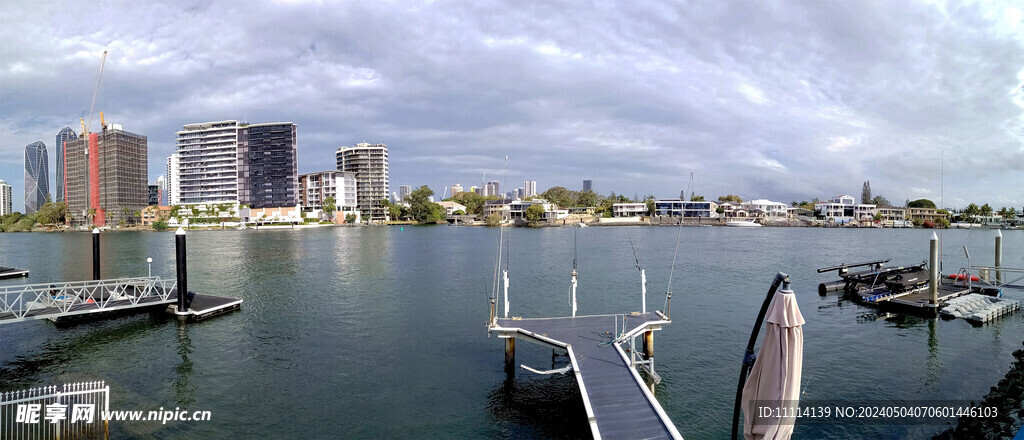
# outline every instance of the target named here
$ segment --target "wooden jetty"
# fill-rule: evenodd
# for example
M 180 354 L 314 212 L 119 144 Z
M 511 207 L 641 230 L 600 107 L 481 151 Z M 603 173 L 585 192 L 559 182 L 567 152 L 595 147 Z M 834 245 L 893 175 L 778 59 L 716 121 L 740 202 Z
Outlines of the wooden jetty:
M 514 361 L 515 339 L 522 339 L 568 353 L 594 438 L 639 439 L 682 439 L 680 434 L 635 368 L 638 355 L 644 358 L 643 368 L 653 377 L 658 378 L 653 369 L 653 338 L 651 333 L 670 323 L 669 318 L 659 312 L 633 314 L 546 318 L 495 318 L 488 329 L 506 340 L 506 360 Z M 644 354 L 637 353 L 634 340 L 638 335 L 644 338 Z M 622 347 L 629 341 L 629 355 Z
M 20 269 L 11 267 L 0 266 L 0 279 L 14 278 L 19 277 L 26 277 L 29 275 L 29 271 L 24 269 Z

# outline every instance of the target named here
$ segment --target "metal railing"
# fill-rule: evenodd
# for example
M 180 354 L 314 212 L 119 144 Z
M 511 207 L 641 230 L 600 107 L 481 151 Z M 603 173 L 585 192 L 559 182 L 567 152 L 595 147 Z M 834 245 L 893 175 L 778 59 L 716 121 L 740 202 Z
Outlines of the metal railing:
M 42 319 L 125 309 L 174 301 L 170 294 L 176 286 L 176 280 L 165 280 L 158 277 L 133 277 L 115 279 L 5 286 L 0 286 L 0 324 L 36 319 Z
M 50 386 L 0 393 L 0 439 L 19 439 L 108 438 L 108 422 L 103 418 L 109 413 L 109 387 L 103 381 L 65 384 L 61 387 Z

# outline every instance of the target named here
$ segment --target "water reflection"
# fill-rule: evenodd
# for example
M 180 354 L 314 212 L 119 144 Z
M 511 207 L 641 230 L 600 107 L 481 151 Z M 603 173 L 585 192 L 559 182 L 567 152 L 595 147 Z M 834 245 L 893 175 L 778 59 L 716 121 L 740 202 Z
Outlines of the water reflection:
M 195 402 L 195 385 L 192 380 L 193 372 L 193 363 L 189 356 L 193 350 L 193 346 L 189 334 L 190 324 L 178 321 L 177 326 L 177 341 L 178 339 L 177 352 L 181 358 L 181 362 L 175 367 L 176 377 L 174 383 L 175 399 L 179 407 L 193 407 Z
M 503 382 L 488 394 L 488 411 L 500 429 L 500 436 L 504 438 L 586 438 L 590 436 L 590 432 L 585 409 L 577 388 L 575 380 L 572 376 L 551 375 L 539 378 L 527 377 L 522 379 L 508 374 Z

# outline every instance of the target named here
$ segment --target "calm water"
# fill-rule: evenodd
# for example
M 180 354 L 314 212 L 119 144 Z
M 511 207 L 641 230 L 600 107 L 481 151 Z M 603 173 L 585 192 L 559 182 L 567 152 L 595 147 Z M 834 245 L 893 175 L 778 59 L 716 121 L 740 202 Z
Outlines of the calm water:
M 42 321 L 0 326 L 0 391 L 77 381 L 105 380 L 112 388 L 111 408 L 149 410 L 172 407 L 212 411 L 211 422 L 111 422 L 112 437 L 197 438 L 574 438 L 588 436 L 583 409 L 572 377 L 539 377 L 521 371 L 509 381 L 502 369 L 503 343 L 485 332 L 497 232 L 494 228 L 439 227 L 329 228 L 299 231 L 217 231 L 188 233 L 191 290 L 244 297 L 242 311 L 189 326 L 145 314 L 64 328 Z M 816 267 L 883 257 L 907 265 L 927 258 L 929 230 L 684 228 L 673 284 L 672 324 L 656 335 L 657 368 L 663 379 L 655 394 L 687 439 L 727 438 L 741 355 L 763 295 L 777 270 L 790 273 L 805 319 L 805 399 L 979 399 L 1006 373 L 1024 337 L 1024 317 L 1018 314 L 982 328 L 961 321 L 933 321 L 909 317 L 879 317 L 874 310 L 815 293 L 818 282 L 832 279 L 815 273 Z M 632 235 L 649 278 L 649 305 L 662 309 L 677 228 L 666 227 L 511 230 L 511 303 L 514 316 L 568 315 L 566 296 L 577 234 L 580 315 L 639 310 L 639 281 L 628 239 Z M 85 233 L 0 234 L 0 264 L 31 269 L 30 283 L 91 278 L 90 235 Z M 153 274 L 173 278 L 173 234 L 125 231 L 103 234 L 104 278 L 146 274 L 146 257 L 153 257 Z M 797 426 L 796 438 L 919 438 L 943 427 Z M 944 231 L 943 252 L 946 272 L 966 264 L 959 249 L 967 243 L 975 264 L 992 264 L 993 231 Z M 1004 265 L 1024 268 L 1024 231 L 1004 231 Z M 550 350 L 530 344 L 518 344 L 517 362 L 540 368 L 551 366 Z M 1024 300 L 1024 291 L 1007 289 L 1007 297 Z

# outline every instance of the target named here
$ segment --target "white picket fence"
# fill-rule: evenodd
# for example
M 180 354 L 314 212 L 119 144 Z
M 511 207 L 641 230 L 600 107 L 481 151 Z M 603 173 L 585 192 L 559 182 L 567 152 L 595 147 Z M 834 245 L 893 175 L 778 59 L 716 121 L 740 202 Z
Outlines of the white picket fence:
M 110 388 L 101 381 L 65 384 L 61 387 L 50 386 L 0 393 L 0 439 L 11 440 L 64 439 L 108 439 L 108 423 L 102 419 L 109 409 L 109 398 Z

